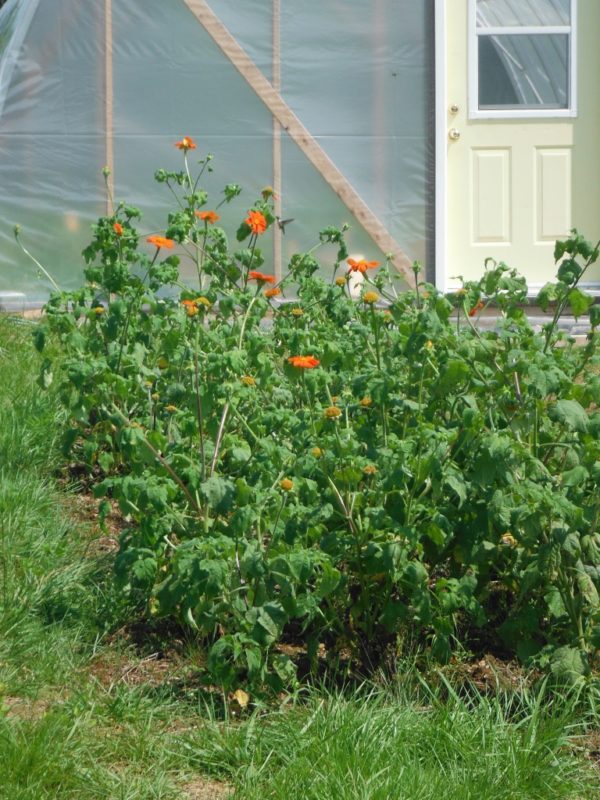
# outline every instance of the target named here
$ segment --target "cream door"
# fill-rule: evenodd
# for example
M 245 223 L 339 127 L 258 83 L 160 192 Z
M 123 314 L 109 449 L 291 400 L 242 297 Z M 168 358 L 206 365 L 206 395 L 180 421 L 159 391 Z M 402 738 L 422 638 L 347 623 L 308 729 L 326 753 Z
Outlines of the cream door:
M 600 0 L 446 0 L 447 114 L 445 136 L 447 151 L 445 289 L 456 287 L 455 275 L 474 280 L 482 275 L 486 258 L 491 257 L 515 267 L 526 277 L 532 293 L 554 276 L 553 249 L 555 239 L 566 236 L 574 226 L 590 238 L 600 238 L 600 94 L 598 87 L 600 60 L 597 38 L 600 33 Z M 589 280 L 600 280 L 598 271 Z

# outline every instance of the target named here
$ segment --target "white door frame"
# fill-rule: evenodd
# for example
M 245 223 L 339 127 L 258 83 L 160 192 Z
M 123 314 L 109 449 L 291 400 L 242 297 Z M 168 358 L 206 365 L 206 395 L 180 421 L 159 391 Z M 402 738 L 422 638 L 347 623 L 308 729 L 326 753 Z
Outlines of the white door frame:
M 446 237 L 447 227 L 447 126 L 446 55 L 446 0 L 435 0 L 435 77 L 435 189 L 435 285 L 441 291 L 447 291 L 447 241 Z

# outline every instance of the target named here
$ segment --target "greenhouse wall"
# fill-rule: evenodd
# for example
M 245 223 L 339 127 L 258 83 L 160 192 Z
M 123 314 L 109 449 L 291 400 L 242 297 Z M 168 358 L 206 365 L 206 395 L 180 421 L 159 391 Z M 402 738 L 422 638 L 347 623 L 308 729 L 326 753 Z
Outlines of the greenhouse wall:
M 275 227 L 265 267 L 279 275 L 291 253 L 311 248 L 321 227 L 350 223 L 349 250 L 375 260 L 391 252 L 400 271 L 418 258 L 432 275 L 434 264 L 435 89 L 434 84 L 434 1 L 405 0 L 273 0 L 101 0 L 7 0 L 0 12 L 0 291 L 21 293 L 27 306 L 44 302 L 51 285 L 17 246 L 12 230 L 20 224 L 23 242 L 63 288 L 75 288 L 83 278 L 81 251 L 89 240 L 93 222 L 107 207 L 102 167 L 110 166 L 114 197 L 141 208 L 143 234 L 164 231 L 173 200 L 165 186 L 154 182 L 155 169 L 180 170 L 182 157 L 173 144 L 185 134 L 195 139 L 199 158 L 211 152 L 214 171 L 205 176 L 210 208 L 220 201 L 223 185 L 236 181 L 244 191 L 223 215 L 223 226 L 231 235 L 265 184 L 276 188 L 279 215 L 293 219 L 283 234 Z M 333 251 L 319 255 L 325 275 L 332 265 Z M 190 274 L 183 255 L 183 274 Z

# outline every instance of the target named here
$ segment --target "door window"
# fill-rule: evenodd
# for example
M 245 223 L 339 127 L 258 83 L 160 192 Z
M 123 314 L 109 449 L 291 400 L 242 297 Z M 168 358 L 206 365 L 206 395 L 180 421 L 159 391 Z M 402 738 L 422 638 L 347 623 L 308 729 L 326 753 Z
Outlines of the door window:
M 568 116 L 575 115 L 575 0 L 471 0 L 470 9 L 471 44 L 470 63 L 470 117 Z

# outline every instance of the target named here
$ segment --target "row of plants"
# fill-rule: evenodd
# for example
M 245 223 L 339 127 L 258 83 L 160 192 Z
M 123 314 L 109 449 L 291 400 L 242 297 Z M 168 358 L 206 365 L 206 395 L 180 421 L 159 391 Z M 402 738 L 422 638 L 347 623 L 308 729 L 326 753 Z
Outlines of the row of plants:
M 600 250 L 577 233 L 556 245 L 557 279 L 543 288 L 538 301 L 555 312 L 541 331 L 533 330 L 523 310 L 528 298 L 525 280 L 504 264 L 487 261 L 484 276 L 446 297 L 422 278 L 419 264 L 414 264 L 415 289 L 401 290 L 392 264 L 349 257 L 342 230 L 324 227 L 311 250 L 292 256 L 283 277 L 274 277 L 264 243 L 276 221 L 272 189 L 267 186 L 249 208 L 232 244 L 219 219 L 242 188 L 230 183 L 215 203 L 201 187 L 212 156 L 191 163 L 195 143 L 188 136 L 177 143 L 184 159 L 181 172 L 158 171 L 155 176 L 177 199 L 163 235 L 142 236 L 138 209 L 120 203 L 94 227 L 93 243 L 85 250 L 85 283 L 78 291 L 56 291 L 47 303 L 45 322 L 36 330 L 36 346 L 46 353 L 40 382 L 57 384 L 69 419 L 64 451 L 86 466 L 104 516 L 115 500 L 128 522 L 115 564 L 121 590 L 140 599 L 150 617 L 175 616 L 207 642 L 207 677 L 230 690 L 241 684 L 278 690 L 296 681 L 296 665 L 286 644 L 300 645 L 313 669 L 323 661 L 371 667 L 408 639 L 443 662 L 458 648 L 494 650 L 576 681 L 588 674 L 600 641 L 600 439 L 600 382 L 598 349 L 600 309 L 578 285 Z M 558 328 L 563 311 L 589 315 L 591 332 L 581 348 Z M 180 257 L 196 265 L 197 286 L 185 286 L 179 279 Z M 477 319 L 491 305 L 498 315 L 493 330 L 482 330 Z M 361 297 L 353 299 L 348 284 L 357 272 L 363 276 Z M 329 265 L 319 260 L 319 249 L 332 243 L 337 254 Z

